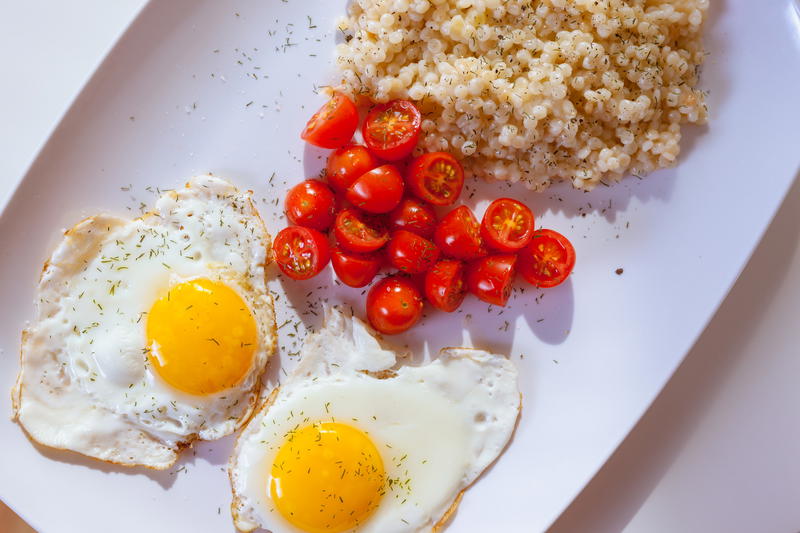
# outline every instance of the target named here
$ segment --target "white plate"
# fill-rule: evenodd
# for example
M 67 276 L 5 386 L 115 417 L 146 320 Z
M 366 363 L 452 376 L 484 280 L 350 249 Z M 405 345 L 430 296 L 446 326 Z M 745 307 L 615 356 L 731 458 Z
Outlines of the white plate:
M 570 282 L 548 292 L 524 291 L 504 312 L 471 301 L 461 314 L 430 313 L 422 325 L 400 339 L 412 347 L 432 351 L 467 340 L 509 355 L 520 368 L 525 407 L 513 441 L 503 457 L 466 495 L 449 531 L 536 531 L 545 529 L 590 479 L 656 396 L 727 292 L 777 208 L 798 168 L 796 124 L 800 114 L 800 63 L 797 14 L 791 1 L 715 0 L 705 38 L 710 54 L 701 84 L 710 90 L 711 122 L 707 129 L 687 129 L 679 167 L 586 195 L 562 187 L 542 195 L 498 185 L 480 185 L 472 202 L 502 193 L 516 195 L 534 207 L 543 225 L 565 232 L 577 246 L 578 266 Z M 41 265 L 62 229 L 99 209 L 132 214 L 155 197 L 145 187 L 175 188 L 189 175 L 212 171 L 252 190 L 272 232 L 285 224 L 272 199 L 281 200 L 285 187 L 319 171 L 322 153 L 305 147 L 297 135 L 308 115 L 322 102 L 312 89 L 331 79 L 332 22 L 344 3 L 172 1 L 152 2 L 130 28 L 89 83 L 37 159 L 0 219 L 0 294 L 4 295 L 0 318 L 0 391 L 10 390 L 16 372 L 19 331 L 33 314 L 32 295 Z M 33 446 L 5 416 L 0 422 L 0 496 L 42 532 L 161 531 L 232 532 L 225 466 L 232 439 L 196 446 L 171 471 L 160 473 L 118 468 Z M 328 271 L 315 281 L 271 286 L 281 294 L 282 314 L 303 313 L 307 299 L 345 300 L 362 309 L 360 290 L 332 289 Z M 283 367 L 293 366 L 286 353 L 294 349 L 291 338 L 281 337 Z M 0 411 L 10 414 L 8 393 L 3 392 Z M 314 314 L 301 316 L 312 327 L 319 324 Z

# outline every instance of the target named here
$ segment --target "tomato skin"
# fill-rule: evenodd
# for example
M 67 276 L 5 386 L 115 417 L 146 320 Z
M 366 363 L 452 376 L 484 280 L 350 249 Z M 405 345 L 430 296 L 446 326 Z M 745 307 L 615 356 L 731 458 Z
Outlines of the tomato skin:
M 511 254 L 499 254 L 489 256 L 479 259 L 468 265 L 467 272 L 467 283 L 470 291 L 482 301 L 499 306 L 505 306 L 510 296 L 516 270 L 517 255 Z
M 391 276 L 381 280 L 372 287 L 368 293 L 366 303 L 367 317 L 373 328 L 382 333 L 391 335 L 401 333 L 407 330 L 417 323 L 421 316 L 424 303 L 420 291 L 412 281 L 400 276 Z
M 480 225 L 471 210 L 465 206 L 460 206 L 444 216 L 435 230 L 434 241 L 440 249 L 443 254 L 451 257 L 468 261 L 488 255 L 480 233 Z
M 362 131 L 365 144 L 373 154 L 382 159 L 389 161 L 396 161 L 408 156 L 416 145 L 421 131 L 421 117 L 420 113 L 414 104 L 406 100 L 394 100 L 384 104 L 379 104 L 372 108 L 368 114 L 363 125 Z
M 273 254 L 276 262 L 281 271 L 292 279 L 299 280 L 308 279 L 316 275 L 326 266 L 330 259 L 330 250 L 327 237 L 315 229 L 298 226 L 291 226 L 280 231 L 273 241 Z
M 407 170 L 407 183 L 410 191 L 419 198 L 433 205 L 443 206 L 452 205 L 458 198 L 462 190 L 464 182 L 464 172 L 459 162 L 451 155 L 445 152 L 434 152 L 424 154 L 414 159 Z
M 353 182 L 346 192 L 346 199 L 355 206 L 365 211 L 376 214 L 387 213 L 397 207 L 403 197 L 404 183 L 399 171 L 393 165 L 387 164 L 376 168 L 362 175 Z
M 535 226 L 534 216 L 531 210 L 519 201 L 509 198 L 500 198 L 495 200 L 488 206 L 481 223 L 481 235 L 488 246 L 502 252 L 516 252 L 527 246 L 533 237 Z
M 389 213 L 388 218 L 388 222 L 390 230 L 405 230 L 410 231 L 427 239 L 432 239 L 437 223 L 437 217 L 433 208 L 429 205 L 413 197 L 405 197 L 396 208 Z
M 361 288 L 367 285 L 375 278 L 383 263 L 383 259 L 380 254 L 373 253 L 365 254 L 350 252 L 337 247 L 331 251 L 331 262 L 334 270 L 338 278 L 345 284 L 351 287 Z
M 393 233 L 386 250 L 387 257 L 392 266 L 405 273 L 412 274 L 418 274 L 428 271 L 438 259 L 440 253 L 438 248 L 433 242 L 407 230 L 399 230 Z
M 336 191 L 345 192 L 356 179 L 365 173 L 379 166 L 380 162 L 365 146 L 351 144 L 338 149 L 331 153 L 328 159 L 326 167 L 326 178 L 328 182 Z
M 318 180 L 306 180 L 289 190 L 285 199 L 285 210 L 287 217 L 291 223 L 300 226 L 312 228 L 321 231 L 326 231 L 334 221 L 335 200 L 334 195 L 326 184 Z
M 381 218 L 361 212 L 354 208 L 344 208 L 337 215 L 334 225 L 334 235 L 339 247 L 352 252 L 365 253 L 376 251 L 385 245 L 389 240 L 390 236 Z
M 540 229 L 534 233 L 532 240 L 528 246 L 519 253 L 519 271 L 525 280 L 534 285 L 541 288 L 547 288 L 554 287 L 564 282 L 573 270 L 576 260 L 576 255 L 574 247 L 568 239 L 560 233 L 547 229 Z
M 424 293 L 427 300 L 436 308 L 446 312 L 453 312 L 459 307 L 465 298 L 467 289 L 464 271 L 464 265 L 461 261 L 445 259 L 437 262 L 426 274 L 424 286 Z
M 359 118 L 357 108 L 351 99 L 339 92 L 334 92 L 329 101 L 325 104 L 311 117 L 301 135 L 302 139 L 311 144 L 323 148 L 333 149 L 341 147 L 350 141 L 358 126 Z

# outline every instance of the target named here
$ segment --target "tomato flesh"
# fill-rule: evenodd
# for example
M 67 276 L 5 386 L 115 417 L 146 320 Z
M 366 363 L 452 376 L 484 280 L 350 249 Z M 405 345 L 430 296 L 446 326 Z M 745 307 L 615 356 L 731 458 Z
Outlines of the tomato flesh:
M 427 272 L 424 284 L 424 293 L 427 300 L 435 307 L 446 312 L 453 312 L 460 306 L 466 295 L 466 285 L 464 271 L 464 265 L 461 261 L 445 259 L 438 262 Z
M 311 228 L 321 231 L 327 231 L 334 219 L 335 199 L 333 194 L 326 184 L 318 180 L 306 180 L 291 189 L 287 194 L 285 201 L 285 210 L 287 217 L 292 224 Z
M 464 183 L 464 174 L 460 163 L 450 154 L 443 152 L 425 153 L 413 160 L 408 171 L 408 186 L 412 193 L 419 198 L 434 205 L 442 206 L 451 205 L 456 201 L 460 194 Z
M 426 272 L 435 263 L 439 256 L 439 250 L 433 242 L 407 230 L 399 230 L 393 233 L 386 250 L 388 260 L 396 269 L 409 274 L 416 274 Z
M 341 147 L 350 141 L 358 126 L 358 111 L 352 100 L 340 92 L 334 92 L 329 101 L 324 105 L 311 117 L 301 135 L 302 140 L 319 147 L 331 149 Z
M 376 105 L 368 114 L 364 123 L 362 131 L 365 143 L 372 153 L 382 159 L 389 161 L 396 161 L 408 156 L 416 145 L 421 131 L 421 115 L 414 104 L 406 100 L 394 100 L 384 104 Z
M 560 233 L 547 229 L 542 229 L 535 232 L 529 245 L 519 253 L 519 270 L 524 279 L 537 287 L 546 288 L 557 286 L 565 281 L 574 268 L 576 257 L 574 248 L 570 241 Z
M 399 171 L 393 165 L 387 164 L 376 168 L 367 172 L 355 180 L 346 191 L 346 199 L 355 206 L 365 211 L 376 214 L 386 213 L 397 207 L 403 197 L 404 183 Z
M 480 232 L 480 225 L 471 210 L 465 206 L 460 206 L 444 216 L 435 230 L 434 241 L 443 253 L 451 257 L 468 261 L 482 257 L 487 254 Z
M 369 151 L 366 147 L 359 145 L 349 145 L 338 149 L 331 153 L 327 161 L 326 170 L 326 178 L 329 184 L 336 190 L 344 193 L 357 178 L 380 165 L 379 160 L 373 155 Z
M 509 198 L 501 198 L 492 202 L 488 207 L 483 217 L 481 227 L 481 234 L 486 243 L 494 249 L 505 252 L 516 252 L 529 244 L 533 236 L 534 230 L 534 216 L 530 209 L 519 201 Z
M 338 248 L 334 248 L 331 253 L 331 262 L 334 270 L 338 278 L 344 283 L 349 286 L 358 288 L 366 286 L 374 279 L 381 267 L 383 262 L 382 257 L 378 254 L 373 253 L 369 254 L 364 254 L 352 252 Z
M 389 228 L 394 231 L 402 229 L 415 233 L 427 239 L 432 239 L 437 223 L 437 217 L 435 211 L 431 206 L 413 197 L 408 197 L 403 199 L 399 205 L 389 213 L 388 218 Z
M 366 303 L 368 319 L 373 328 L 382 333 L 392 335 L 406 331 L 418 322 L 422 314 L 423 300 L 420 291 L 412 281 L 400 276 L 390 276 L 376 283 L 369 291 Z
M 330 259 L 329 245 L 326 236 L 315 229 L 296 226 L 291 226 L 280 231 L 273 242 L 273 252 L 276 262 L 283 273 L 295 280 L 305 280 L 317 275 L 327 264 Z
M 334 235 L 339 246 L 349 251 L 363 253 L 375 251 L 384 246 L 389 240 L 389 233 L 381 219 L 359 211 L 353 208 L 345 208 L 338 213 L 334 225 Z
M 488 256 L 477 260 L 469 265 L 467 273 L 467 281 L 470 292 L 485 302 L 500 306 L 505 306 L 510 296 L 516 269 L 517 256 L 513 254 L 501 254 Z

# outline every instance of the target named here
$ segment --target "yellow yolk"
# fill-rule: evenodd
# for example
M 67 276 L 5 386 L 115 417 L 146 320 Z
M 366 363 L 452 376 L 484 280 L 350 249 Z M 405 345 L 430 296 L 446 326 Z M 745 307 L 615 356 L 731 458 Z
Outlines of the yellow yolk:
M 278 452 L 271 470 L 270 490 L 271 496 L 282 516 L 293 525 L 310 533 L 337 533 L 346 531 L 362 523 L 372 514 L 384 492 L 384 467 L 379 452 L 366 434 L 352 426 L 331 422 L 326 422 L 305 427 L 291 433 Z
M 148 358 L 157 372 L 167 383 L 180 390 L 193 395 L 208 395 L 230 388 L 241 382 L 251 367 L 258 340 L 256 323 L 250 310 L 238 293 L 225 284 L 207 279 L 197 279 L 174 286 L 153 305 L 147 316 L 146 333 L 149 352 Z

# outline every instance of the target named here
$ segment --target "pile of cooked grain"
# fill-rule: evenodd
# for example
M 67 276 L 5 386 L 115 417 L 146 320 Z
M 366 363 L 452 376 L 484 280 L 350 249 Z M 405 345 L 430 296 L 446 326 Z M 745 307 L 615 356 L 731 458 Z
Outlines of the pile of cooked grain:
M 346 38 L 337 51 L 344 89 L 380 102 L 396 98 L 415 100 L 423 114 L 423 134 L 418 149 L 447 151 L 462 157 L 466 168 L 483 177 L 524 182 L 530 188 L 543 189 L 553 181 L 568 180 L 582 190 L 619 180 L 625 173 L 642 174 L 674 164 L 678 155 L 682 123 L 704 123 L 708 115 L 703 93 L 695 88 L 704 53 L 699 36 L 709 0 L 352 0 L 348 16 L 338 23 Z

